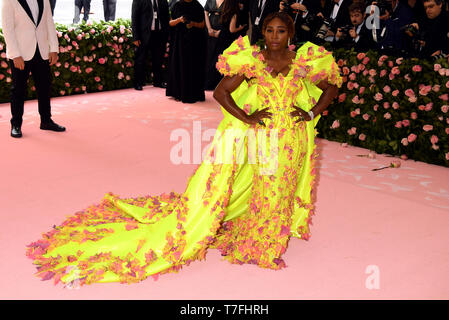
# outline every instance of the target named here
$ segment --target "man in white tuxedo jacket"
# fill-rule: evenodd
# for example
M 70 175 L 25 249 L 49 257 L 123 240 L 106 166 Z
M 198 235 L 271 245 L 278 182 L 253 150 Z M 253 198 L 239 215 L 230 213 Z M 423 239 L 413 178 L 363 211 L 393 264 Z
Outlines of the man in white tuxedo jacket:
M 17 138 L 22 136 L 21 127 L 28 79 L 31 71 L 37 92 L 39 112 L 41 120 L 40 129 L 49 130 L 60 132 L 66 129 L 55 123 L 51 118 L 50 94 L 51 88 L 51 79 L 50 66 L 56 63 L 58 59 L 59 44 L 50 6 L 49 0 L 3 0 L 2 11 L 2 27 L 6 45 L 6 55 L 10 62 L 12 77 L 11 100 L 11 136 Z

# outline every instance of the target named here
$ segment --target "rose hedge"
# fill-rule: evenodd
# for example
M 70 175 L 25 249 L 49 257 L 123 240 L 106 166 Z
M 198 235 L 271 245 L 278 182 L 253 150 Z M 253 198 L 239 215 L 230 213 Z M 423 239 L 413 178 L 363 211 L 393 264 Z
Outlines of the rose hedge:
M 129 20 L 119 19 L 113 22 L 97 22 L 86 24 L 81 24 L 74 27 L 56 24 L 58 35 L 60 50 L 58 63 L 52 67 L 53 79 L 51 96 L 61 96 L 82 93 L 112 90 L 132 87 L 134 47 L 132 43 L 132 34 Z M 10 100 L 11 77 L 9 65 L 6 60 L 5 46 L 3 35 L 0 31 L 0 102 L 6 102 Z M 31 76 L 28 94 L 28 98 L 33 100 L 36 96 Z M 149 74 L 147 80 L 151 79 Z
M 318 124 L 319 137 L 335 141 L 343 142 L 373 150 L 379 153 L 385 153 L 435 164 L 449 166 L 449 64 L 446 59 L 434 62 L 420 60 L 381 56 L 376 52 L 359 53 L 340 49 L 333 52 L 344 77 L 344 85 L 339 91 L 339 96 L 324 114 Z M 134 54 L 130 21 L 120 19 L 114 22 L 103 22 L 79 25 L 75 28 L 57 24 L 57 28 L 60 46 L 59 63 L 51 68 L 54 78 L 52 92 L 52 97 L 80 93 L 103 91 L 132 87 L 133 59 Z M 0 31 L 0 103 L 9 101 L 11 81 L 10 69 L 6 59 L 4 40 Z M 35 98 L 35 87 L 31 85 L 28 94 L 29 98 Z M 149 74 L 147 81 L 152 81 Z
M 344 83 L 339 92 L 339 96 L 324 114 L 318 125 L 319 136 L 326 139 L 350 144 L 373 150 L 379 153 L 385 153 L 435 164 L 449 166 L 449 63 L 444 58 L 435 62 L 415 59 L 406 59 L 381 55 L 376 52 L 359 53 L 346 50 L 335 50 L 333 53 L 344 77 Z

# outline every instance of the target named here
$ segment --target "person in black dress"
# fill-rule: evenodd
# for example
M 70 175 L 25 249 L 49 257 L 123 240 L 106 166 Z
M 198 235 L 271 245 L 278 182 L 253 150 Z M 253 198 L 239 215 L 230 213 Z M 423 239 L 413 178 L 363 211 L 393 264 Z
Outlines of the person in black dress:
M 221 16 L 225 0 L 207 0 L 207 1 L 204 7 L 205 23 L 208 31 L 207 44 L 207 53 L 205 73 L 205 90 L 214 90 L 221 78 L 220 73 L 216 70 L 215 65 L 218 59 L 219 50 L 218 50 L 220 34 L 222 33 Z
M 172 97 L 185 103 L 192 103 L 205 100 L 204 85 L 204 72 L 200 72 L 205 69 L 206 43 L 206 37 L 203 6 L 196 0 L 180 0 L 174 5 L 170 22 L 171 30 L 169 68 L 169 77 L 167 86 L 166 95 Z

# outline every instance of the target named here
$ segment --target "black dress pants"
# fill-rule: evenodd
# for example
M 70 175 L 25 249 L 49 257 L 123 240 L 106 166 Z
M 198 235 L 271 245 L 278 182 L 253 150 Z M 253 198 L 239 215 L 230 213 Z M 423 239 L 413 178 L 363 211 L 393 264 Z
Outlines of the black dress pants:
M 24 103 L 27 91 L 28 81 L 30 73 L 31 72 L 35 85 L 38 98 L 38 108 L 42 124 L 43 123 L 47 123 L 51 121 L 50 91 L 51 91 L 51 78 L 49 62 L 50 61 L 42 59 L 37 45 L 34 57 L 30 60 L 25 62 L 24 70 L 20 70 L 15 67 L 12 58 L 10 61 L 12 77 L 11 100 L 11 115 L 12 113 L 11 124 L 14 126 L 21 126 L 22 124 L 24 109 Z
M 143 86 L 145 82 L 147 66 L 148 53 L 150 53 L 153 76 L 153 85 L 160 86 L 164 82 L 166 82 L 162 66 L 164 62 L 164 57 L 166 50 L 166 46 L 168 39 L 168 34 L 164 31 L 151 31 L 150 39 L 146 41 L 141 41 L 140 46 L 136 48 L 134 62 L 134 84 Z
M 113 21 L 115 20 L 116 10 L 116 4 L 117 0 L 103 0 L 104 17 L 104 21 Z

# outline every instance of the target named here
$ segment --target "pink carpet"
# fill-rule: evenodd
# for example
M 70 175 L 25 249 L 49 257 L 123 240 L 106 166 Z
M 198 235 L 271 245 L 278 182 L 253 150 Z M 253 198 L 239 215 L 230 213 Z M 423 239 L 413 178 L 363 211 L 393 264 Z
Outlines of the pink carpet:
M 0 189 L 1 216 L 0 253 L 0 299 L 296 299 L 449 299 L 449 169 L 410 160 L 402 162 L 401 167 L 374 172 L 370 169 L 388 165 L 393 158 L 378 155 L 375 159 L 363 158 L 356 155 L 368 154 L 368 150 L 351 147 L 344 148 L 338 143 L 319 140 L 320 161 L 317 208 L 313 221 L 312 236 L 309 241 L 292 239 L 284 257 L 288 267 L 280 271 L 265 270 L 252 265 L 237 266 L 222 260 L 217 250 L 210 250 L 205 261 L 195 262 L 178 273 L 165 275 L 154 281 L 150 278 L 138 284 L 97 284 L 76 289 L 66 289 L 49 281 L 43 282 L 34 276 L 35 268 L 25 254 L 25 246 L 68 216 L 100 200 L 105 193 L 110 191 L 125 197 L 184 190 L 186 181 L 197 165 L 175 165 L 170 160 L 170 149 L 178 142 L 169 140 L 172 130 L 183 128 L 190 132 L 201 121 L 201 131 L 216 127 L 222 116 L 217 104 L 208 92 L 206 102 L 191 105 L 180 103 L 166 97 L 164 90 L 146 86 L 141 93 L 132 89 L 52 99 L 54 120 L 68 128 L 66 133 L 40 131 L 36 100 L 26 103 L 22 139 L 10 138 L 9 104 L 0 105 L 1 178 Z

